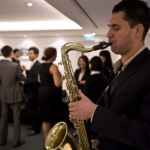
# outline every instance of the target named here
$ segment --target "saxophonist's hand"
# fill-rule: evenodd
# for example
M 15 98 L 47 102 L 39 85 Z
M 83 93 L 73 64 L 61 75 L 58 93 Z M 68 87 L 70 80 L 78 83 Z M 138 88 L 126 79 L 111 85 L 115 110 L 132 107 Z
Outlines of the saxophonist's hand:
M 98 150 L 98 146 L 100 145 L 100 140 L 96 139 L 95 139 L 91 141 L 92 143 L 92 150 Z
M 96 104 L 95 104 L 84 95 L 81 91 L 80 89 L 78 92 L 79 96 L 80 94 L 81 100 L 79 101 L 73 102 L 68 104 L 69 108 L 69 113 L 70 111 L 69 117 L 73 119 L 86 120 L 92 117 L 94 111 L 97 106 Z

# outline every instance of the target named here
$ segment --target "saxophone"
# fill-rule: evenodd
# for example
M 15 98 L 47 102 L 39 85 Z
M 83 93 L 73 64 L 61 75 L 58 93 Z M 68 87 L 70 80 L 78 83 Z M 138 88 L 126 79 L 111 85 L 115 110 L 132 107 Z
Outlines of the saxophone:
M 78 135 L 79 142 L 79 146 L 76 145 L 73 138 L 68 132 L 67 130 L 68 130 L 67 124 L 64 122 L 60 122 L 55 125 L 49 132 L 46 139 L 45 144 L 45 148 L 48 150 L 79 150 L 77 149 L 84 150 L 91 150 L 91 148 L 88 137 L 86 128 L 83 120 L 71 119 L 70 121 L 72 122 L 77 131 Z M 73 50 L 81 52 L 89 52 L 101 49 L 104 49 L 111 45 L 111 43 L 104 42 L 100 42 L 99 45 L 94 46 L 91 48 L 84 48 L 84 46 L 78 43 L 73 43 L 69 42 L 71 43 L 66 43 L 61 49 L 62 62 L 59 64 L 62 64 L 64 67 L 64 73 L 66 80 L 66 85 L 68 92 L 70 102 L 79 101 L 81 98 L 78 93 L 78 89 L 74 75 L 74 73 L 72 67 L 71 62 L 69 58 L 68 53 L 69 51 Z

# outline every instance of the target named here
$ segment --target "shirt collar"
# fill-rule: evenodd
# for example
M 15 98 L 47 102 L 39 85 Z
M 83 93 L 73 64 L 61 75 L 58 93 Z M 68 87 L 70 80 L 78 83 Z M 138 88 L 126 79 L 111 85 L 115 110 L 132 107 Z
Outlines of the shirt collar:
M 7 60 L 12 61 L 10 58 L 5 58 L 2 60 Z
M 35 60 L 31 62 L 31 64 L 30 69 L 31 69 L 37 60 L 36 58 Z
M 15 60 L 18 60 L 18 58 L 14 56 L 13 56 Z
M 38 59 L 34 59 L 34 62 L 33 60 L 31 64 L 33 65 L 37 60 Z
M 116 74 L 120 68 L 121 66 L 121 70 L 124 71 L 128 64 L 140 53 L 147 47 L 145 45 L 142 47 L 132 56 L 123 64 L 122 65 L 122 61 L 121 58 L 115 62 L 113 66 L 114 70 L 115 75 Z
M 100 74 L 100 71 L 91 71 L 90 75 L 91 73 L 91 75 L 96 74 Z

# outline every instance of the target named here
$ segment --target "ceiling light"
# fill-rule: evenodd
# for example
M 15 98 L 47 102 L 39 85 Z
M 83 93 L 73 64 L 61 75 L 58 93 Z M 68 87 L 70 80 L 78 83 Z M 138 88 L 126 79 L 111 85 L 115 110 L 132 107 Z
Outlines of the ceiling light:
M 25 37 L 26 37 L 26 35 L 22 36 Z
M 83 34 L 82 36 L 83 40 L 89 41 L 90 40 L 95 40 L 95 34 L 91 33 L 93 34 Z
M 31 7 L 33 4 L 31 3 L 27 3 L 27 6 Z

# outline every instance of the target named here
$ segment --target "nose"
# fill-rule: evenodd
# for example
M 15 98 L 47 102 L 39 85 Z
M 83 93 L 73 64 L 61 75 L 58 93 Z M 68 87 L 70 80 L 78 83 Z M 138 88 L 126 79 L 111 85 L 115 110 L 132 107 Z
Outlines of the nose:
M 114 37 L 113 36 L 113 34 L 110 28 L 107 33 L 107 37 L 110 38 Z

